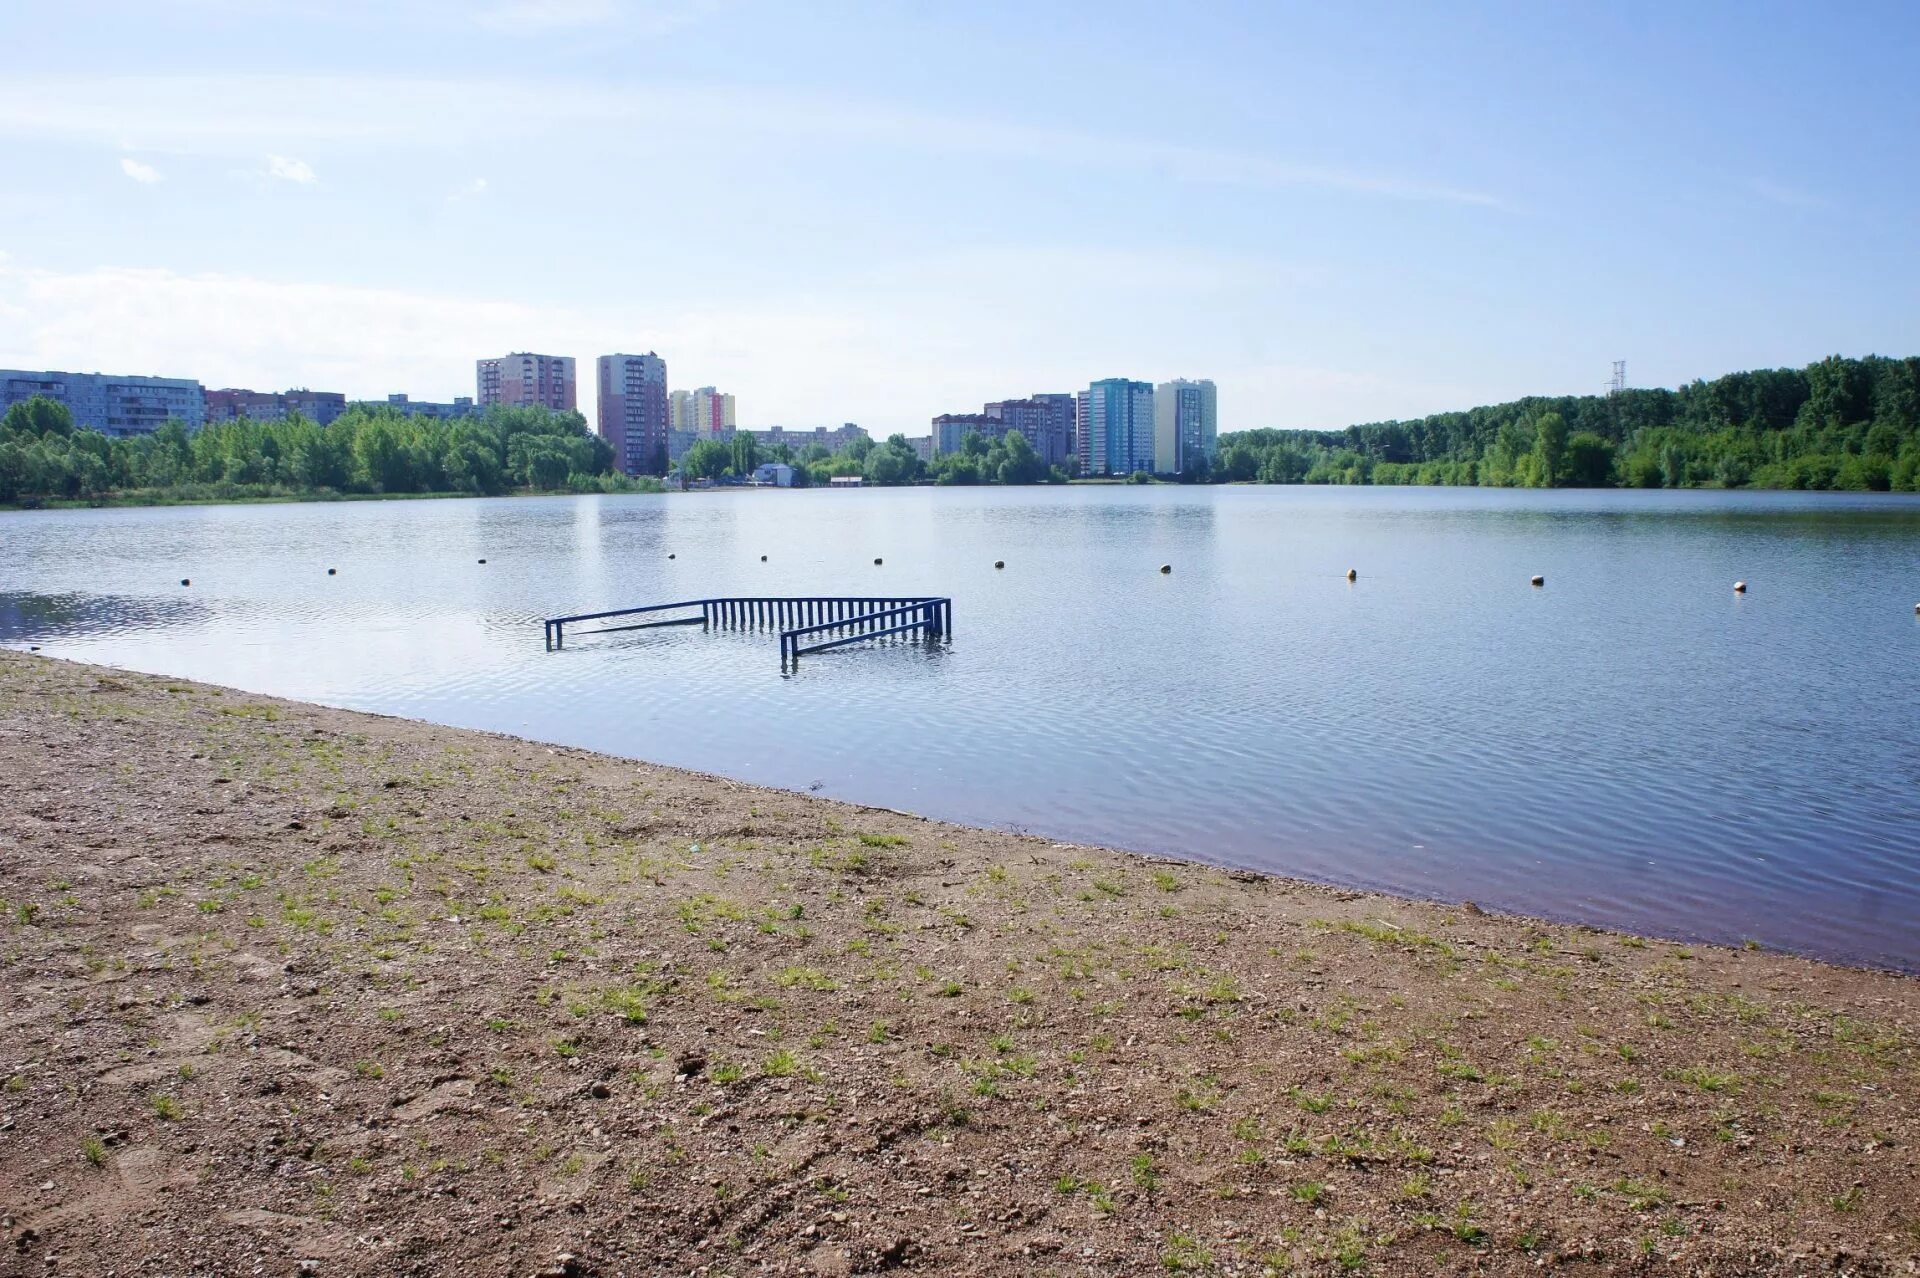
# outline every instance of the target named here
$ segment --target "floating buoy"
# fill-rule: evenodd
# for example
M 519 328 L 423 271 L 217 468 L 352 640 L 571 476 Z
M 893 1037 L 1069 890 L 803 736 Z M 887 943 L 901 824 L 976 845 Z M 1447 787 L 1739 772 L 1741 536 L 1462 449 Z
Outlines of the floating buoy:
M 327 571 L 327 575 L 334 576 L 338 573 L 336 569 L 330 567 Z
M 1530 578 L 1530 584 L 1535 587 L 1543 587 L 1545 579 L 1543 575 L 1535 575 Z
M 764 554 L 760 556 L 760 562 L 767 562 L 768 556 Z
M 1161 574 L 1170 574 L 1172 569 L 1170 564 L 1163 564 L 1159 570 Z
M 485 565 L 488 561 L 484 558 L 477 559 L 477 563 L 481 565 Z
M 996 560 L 993 566 L 997 569 L 1004 569 L 1004 561 L 1000 560 Z
M 1350 582 L 1357 581 L 1357 571 L 1350 568 L 1345 575 L 1346 580 Z
M 1733 588 L 1734 592 L 1738 594 L 1746 594 L 1747 586 L 1744 581 L 1735 581 Z
M 873 562 L 877 567 L 883 563 L 883 559 L 877 556 L 873 561 Z
M 667 557 L 671 560 L 676 559 L 677 555 L 674 553 L 670 553 Z
M 185 578 L 181 579 L 179 584 L 183 587 L 189 587 L 191 583 L 190 579 Z

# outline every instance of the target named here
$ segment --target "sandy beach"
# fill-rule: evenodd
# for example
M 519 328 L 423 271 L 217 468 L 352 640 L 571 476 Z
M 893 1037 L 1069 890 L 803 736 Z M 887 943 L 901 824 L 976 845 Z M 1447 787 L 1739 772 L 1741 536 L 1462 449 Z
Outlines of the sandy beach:
M 1763 952 L 1690 945 L 1356 892 L 944 823 L 575 750 L 0 651 L 0 1274 L 969 1274 L 1920 1274 L 1920 981 Z

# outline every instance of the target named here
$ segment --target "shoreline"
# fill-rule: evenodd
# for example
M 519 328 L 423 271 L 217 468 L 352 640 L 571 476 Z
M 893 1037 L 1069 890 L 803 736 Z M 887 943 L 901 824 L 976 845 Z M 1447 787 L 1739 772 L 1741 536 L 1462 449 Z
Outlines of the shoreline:
M 1403 484 L 1263 483 L 1246 479 L 1186 485 L 1173 478 L 1158 478 L 1139 484 L 1118 476 L 1074 478 L 1064 483 L 941 485 L 925 481 L 902 485 L 864 485 L 860 488 L 885 491 L 951 488 L 1071 489 L 1075 488 L 1160 487 L 1202 491 L 1210 489 L 1498 491 L 1516 493 L 1619 493 L 1770 494 L 1795 493 L 1814 497 L 1889 498 L 1911 504 L 1920 494 L 1914 491 L 1858 489 L 1805 489 L 1778 487 L 1700 485 L 1676 488 L 1584 487 L 1527 488 L 1490 485 Z M 799 489 L 780 489 L 762 485 L 729 485 L 706 488 L 588 492 L 526 489 L 500 493 L 442 492 L 392 493 L 320 492 L 285 495 L 189 496 L 152 500 L 65 498 L 35 499 L 32 503 L 0 502 L 0 512 L 42 512 L 96 509 L 156 509 L 179 507 L 310 504 L 426 500 L 523 498 L 527 497 L 660 496 L 742 491 L 823 491 L 821 484 Z
M 1097 851 L 1153 863 L 1204 870 L 1301 889 L 1360 894 L 1378 900 L 1470 913 L 1538 927 L 1561 927 L 1647 942 L 1735 951 L 1768 953 L 1832 968 L 1920 979 L 1920 967 L 1824 954 L 1747 939 L 1721 940 L 1699 932 L 1646 929 L 1592 920 L 1572 913 L 1538 912 L 1351 881 L 1312 878 L 1229 860 L 1192 858 L 1156 847 L 1109 844 L 1012 825 L 988 825 L 850 798 L 801 790 L 633 755 L 615 754 L 567 742 L 490 729 L 461 727 L 384 712 L 308 701 L 224 685 L 208 685 L 223 693 L 476 735 L 540 748 L 577 753 L 665 770 L 725 786 L 745 786 L 772 794 L 811 799 L 974 832 L 1032 839 L 1058 849 Z M 47 660 L 147 678 L 197 684 L 202 681 L 50 654 L 18 640 L 16 644 L 0 643 L 0 653 L 15 652 Z
M 139 1265 L 162 1253 L 216 1271 L 396 1272 L 522 1274 L 572 1254 L 575 1272 L 1340 1272 L 1799 1273 L 1845 1256 L 1858 1273 L 1920 1272 L 1920 981 L 1761 950 L 1678 943 L 966 826 L 558 746 L 0 650 L 0 986 L 0 1195 L 16 1254 Z

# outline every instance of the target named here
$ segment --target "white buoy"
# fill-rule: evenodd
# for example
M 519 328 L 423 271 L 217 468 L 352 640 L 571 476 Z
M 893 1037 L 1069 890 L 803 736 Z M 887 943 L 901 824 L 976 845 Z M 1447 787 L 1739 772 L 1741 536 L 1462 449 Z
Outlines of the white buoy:
M 1744 594 L 1747 590 L 1747 586 L 1744 580 L 1734 582 L 1733 590 L 1736 594 Z
M 1163 564 L 1159 570 L 1161 574 L 1169 574 L 1172 572 L 1172 568 L 1170 564 Z
M 1545 580 L 1544 575 L 1533 575 L 1530 580 L 1530 584 L 1535 587 L 1543 587 Z

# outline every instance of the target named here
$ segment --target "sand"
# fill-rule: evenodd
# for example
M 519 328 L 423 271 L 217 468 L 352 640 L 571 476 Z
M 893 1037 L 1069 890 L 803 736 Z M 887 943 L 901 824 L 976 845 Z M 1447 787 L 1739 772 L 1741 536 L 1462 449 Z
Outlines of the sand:
M 602 755 L 5 652 L 0 660 L 0 1274 L 1264 1274 L 1910 1274 L 1920 1272 L 1920 1125 L 1915 1083 L 1920 981 L 1767 953 L 1682 944 L 1336 889 L 947 824 Z

